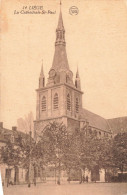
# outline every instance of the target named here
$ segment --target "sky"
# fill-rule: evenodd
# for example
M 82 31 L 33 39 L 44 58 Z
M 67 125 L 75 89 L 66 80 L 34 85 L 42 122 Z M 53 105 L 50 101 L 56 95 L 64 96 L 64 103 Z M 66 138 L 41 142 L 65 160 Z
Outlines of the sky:
M 67 54 L 70 68 L 73 72 L 73 78 L 75 78 L 76 71 L 78 66 L 81 82 L 81 88 L 84 93 L 83 98 L 83 107 L 106 118 L 111 118 L 123 116 L 127 116 L 127 1 L 123 0 L 63 0 L 62 5 L 63 23 L 64 21 Z M 35 120 L 36 118 L 36 90 L 38 87 L 39 76 L 43 58 L 43 62 L 45 77 L 48 78 L 48 72 L 52 65 L 54 52 L 55 32 L 57 26 L 59 14 L 59 0 L 14 0 L 10 2 L 9 0 L 3 0 L 1 4 L 2 15 L 1 30 L 1 43 L 0 74 L 0 121 L 3 121 L 4 127 L 8 128 L 17 125 L 17 119 L 26 115 L 31 111 L 33 112 Z M 55 14 L 14 14 L 14 10 L 21 12 L 23 6 L 27 7 L 26 11 L 31 6 L 43 6 L 43 10 L 51 10 Z M 71 6 L 76 6 L 80 12 L 76 15 L 70 15 L 69 10 Z

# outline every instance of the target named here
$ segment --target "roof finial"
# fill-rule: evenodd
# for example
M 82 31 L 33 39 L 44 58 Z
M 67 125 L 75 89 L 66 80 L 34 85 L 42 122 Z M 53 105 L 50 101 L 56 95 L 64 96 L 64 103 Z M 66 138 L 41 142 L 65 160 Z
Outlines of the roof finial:
M 61 13 L 61 8 L 62 4 L 61 0 L 60 1 L 60 11 Z

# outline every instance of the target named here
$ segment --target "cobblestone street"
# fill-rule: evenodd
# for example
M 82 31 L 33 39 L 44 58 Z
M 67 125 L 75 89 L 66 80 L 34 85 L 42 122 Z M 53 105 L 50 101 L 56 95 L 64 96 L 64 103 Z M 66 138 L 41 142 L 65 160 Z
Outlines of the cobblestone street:
M 70 184 L 63 184 L 59 186 L 54 184 L 37 184 L 37 186 L 36 187 L 32 185 L 31 188 L 28 188 L 27 185 L 13 186 L 8 187 L 10 188 L 4 187 L 4 195 L 25 195 L 127 195 L 127 183 L 92 183 L 84 184 L 72 183 Z

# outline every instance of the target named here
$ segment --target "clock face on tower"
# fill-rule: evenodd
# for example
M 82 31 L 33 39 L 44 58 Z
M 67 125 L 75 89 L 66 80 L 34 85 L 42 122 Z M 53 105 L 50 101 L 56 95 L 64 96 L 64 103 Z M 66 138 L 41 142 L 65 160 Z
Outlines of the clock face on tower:
M 50 78 L 55 77 L 56 73 L 54 69 L 51 69 L 49 73 L 49 76 L 52 77 Z

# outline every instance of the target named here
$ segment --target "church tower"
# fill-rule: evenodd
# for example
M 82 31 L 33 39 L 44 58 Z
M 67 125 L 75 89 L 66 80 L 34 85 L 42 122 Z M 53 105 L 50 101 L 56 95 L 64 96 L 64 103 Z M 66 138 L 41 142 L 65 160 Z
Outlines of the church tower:
M 39 134 L 39 132 L 43 131 L 45 125 L 54 120 L 59 122 L 62 121 L 66 125 L 68 129 L 72 130 L 72 126 L 74 128 L 79 128 L 80 126 L 80 111 L 82 108 L 82 96 L 83 92 L 81 91 L 79 74 L 77 70 L 76 76 L 75 83 L 74 85 L 73 78 L 73 74 L 69 67 L 69 65 L 66 51 L 65 32 L 62 15 L 61 7 L 60 5 L 60 10 L 57 28 L 56 29 L 56 34 L 55 49 L 53 61 L 52 65 L 49 71 L 48 81 L 45 85 L 45 79 L 43 70 L 43 66 L 42 68 L 39 80 L 39 88 L 35 91 L 37 91 L 37 99 L 36 114 L 35 129 L 35 133 Z

